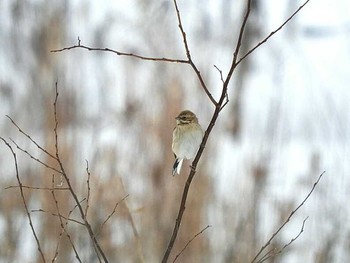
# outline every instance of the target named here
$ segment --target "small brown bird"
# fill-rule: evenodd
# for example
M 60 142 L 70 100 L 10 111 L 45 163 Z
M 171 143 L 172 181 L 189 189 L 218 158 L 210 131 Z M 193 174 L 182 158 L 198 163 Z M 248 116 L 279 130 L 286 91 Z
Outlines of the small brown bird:
M 198 150 L 202 140 L 203 136 L 203 131 L 201 127 L 198 122 L 196 115 L 192 112 L 188 110 L 184 110 L 175 118 L 177 124 L 173 132 L 172 149 L 175 156 L 176 160 L 173 166 L 173 170 L 172 172 L 173 176 L 180 173 L 181 167 L 184 159 L 190 159 L 194 158 Z

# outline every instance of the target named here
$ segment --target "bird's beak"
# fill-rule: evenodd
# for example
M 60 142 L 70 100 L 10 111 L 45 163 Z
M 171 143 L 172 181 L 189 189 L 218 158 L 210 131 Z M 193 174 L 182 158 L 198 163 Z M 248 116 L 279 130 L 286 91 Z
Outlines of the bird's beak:
M 179 120 L 181 118 L 178 116 L 174 119 Z

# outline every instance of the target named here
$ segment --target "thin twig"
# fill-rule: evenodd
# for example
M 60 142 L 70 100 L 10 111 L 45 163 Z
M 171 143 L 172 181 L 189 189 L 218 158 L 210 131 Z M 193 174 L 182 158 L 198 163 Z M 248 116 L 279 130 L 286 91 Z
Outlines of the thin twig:
M 35 212 L 39 213 L 37 212 L 45 213 L 49 214 L 55 217 L 60 217 L 64 219 L 78 224 L 83 226 L 86 224 L 83 222 L 81 222 L 75 219 L 69 218 L 60 214 L 51 212 L 40 208 L 41 209 L 32 209 L 31 212 L 35 213 Z
M 21 187 L 24 189 L 39 190 L 45 190 L 50 191 L 55 190 L 55 191 L 59 190 L 57 191 L 64 190 L 69 190 L 69 188 L 52 187 L 51 188 L 45 187 L 39 187 L 23 185 Z M 4 188 L 5 190 L 15 188 L 17 188 L 21 186 L 16 186 L 12 185 L 13 186 L 8 186 Z
M 236 63 L 236 65 L 240 64 L 241 62 L 258 48 L 266 42 L 275 34 L 283 28 L 295 15 L 301 11 L 304 7 L 310 0 L 306 0 L 301 6 L 300 5 L 298 9 L 275 30 L 273 31 L 265 38 L 255 46 L 251 49 L 239 59 Z
M 312 189 L 310 191 L 300 204 L 292 211 L 288 217 L 283 223 L 272 235 L 268 241 L 264 244 L 251 262 L 252 263 L 256 261 L 256 260 L 265 249 L 266 247 L 270 245 L 271 242 L 276 236 L 284 227 L 290 220 L 295 213 L 301 208 L 311 195 L 322 177 L 324 175 L 325 171 L 321 173 L 316 181 L 313 185 Z
M 6 145 L 10 150 L 13 156 L 14 160 L 17 181 L 19 185 L 20 192 L 22 200 L 27 216 L 32 233 L 35 239 L 37 244 L 37 248 L 40 254 L 41 258 L 43 262 L 46 262 L 43 251 L 42 251 L 39 240 L 34 228 L 30 212 L 29 211 L 27 203 L 25 199 L 24 193 L 22 187 L 22 183 L 20 179 L 18 167 L 17 157 L 16 154 L 11 146 L 4 138 L 0 137 L 0 138 Z
M 58 173 L 62 174 L 62 172 L 55 168 L 45 163 L 39 159 L 35 157 L 26 150 L 20 147 L 15 141 L 10 138 L 11 141 L 15 144 L 16 148 L 26 154 L 32 159 L 49 169 L 50 169 Z
M 178 22 L 178 26 L 180 30 L 182 37 L 185 49 L 186 55 L 188 59 L 188 63 L 190 64 L 192 68 L 195 72 L 202 87 L 209 98 L 214 105 L 215 106 L 217 106 L 217 102 L 216 101 L 213 97 L 211 93 L 209 91 L 206 85 L 200 72 L 195 64 L 192 59 L 188 45 L 187 36 L 186 38 L 186 33 L 184 30 L 182 23 L 180 12 L 176 0 L 173 0 L 176 12 Z
M 222 101 L 223 102 L 226 95 L 226 92 L 233 73 L 237 65 L 237 59 L 242 43 L 243 37 L 248 19 L 250 14 L 251 8 L 251 0 L 248 0 L 247 3 L 246 11 L 241 25 L 238 38 L 236 45 L 235 52 L 234 50 L 231 66 L 227 76 L 225 80 L 225 82 L 223 86 L 223 90 L 222 95 L 220 99 L 219 104 L 222 105 Z
M 221 70 L 214 64 L 213 66 L 216 68 L 220 75 L 220 78 L 222 82 L 223 85 L 224 83 L 224 82 L 222 70 Z
M 57 200 L 55 192 L 55 184 L 54 175 L 52 175 L 52 188 L 53 190 L 51 192 L 55 205 L 57 213 L 59 218 L 61 229 L 61 231 L 57 239 L 57 243 L 55 253 L 52 259 L 52 263 L 56 261 L 58 256 L 60 243 L 63 233 L 65 233 L 72 247 L 74 252 L 77 259 L 80 263 L 82 262 L 77 251 L 69 233 L 68 232 L 66 228 L 67 224 L 64 223 L 62 219 L 63 217 L 60 212 L 58 200 Z M 69 221 L 67 220 L 66 220 L 66 223 Z
M 90 187 L 90 180 L 91 174 L 89 170 L 89 164 L 87 160 L 86 161 L 86 167 L 87 179 L 86 183 L 87 181 L 87 195 L 86 202 L 85 213 L 85 217 L 87 217 L 89 207 L 90 193 L 91 188 Z
M 208 225 L 204 228 L 190 239 L 186 244 L 183 249 L 179 252 L 179 255 L 178 253 L 173 261 L 173 263 L 177 260 L 180 255 L 184 252 L 189 245 L 195 238 L 201 234 L 206 230 L 212 226 Z
M 99 229 L 96 233 L 96 236 L 99 236 L 100 232 L 101 234 L 102 229 L 108 221 L 109 220 L 110 220 L 112 216 L 113 216 L 116 211 L 116 210 L 120 203 L 124 201 L 129 195 L 128 193 L 127 195 L 122 198 L 122 199 L 117 202 L 116 203 L 112 211 L 107 217 L 101 225 Z
M 134 222 L 133 217 L 127 204 L 127 202 L 126 200 L 123 204 L 127 213 L 127 218 L 131 225 L 133 230 L 134 236 L 136 240 L 137 253 L 139 257 L 139 262 L 141 263 L 145 263 L 145 259 L 144 258 L 142 245 L 140 239 L 136 226 Z M 122 178 L 120 178 L 120 184 L 122 188 L 124 194 L 126 193 L 124 185 Z
M 280 254 L 289 246 L 300 237 L 300 236 L 304 231 L 304 229 L 305 223 L 308 218 L 307 216 L 303 221 L 302 226 L 298 234 L 282 247 L 282 248 L 277 251 L 275 250 L 277 249 L 272 249 L 271 252 L 263 256 L 257 263 L 261 263 L 269 259 L 270 258 L 277 256 L 279 254 Z M 272 252 L 275 251 L 277 252 Z
M 52 158 L 56 160 L 56 157 L 38 144 L 34 139 L 32 139 L 30 135 L 29 135 L 20 128 L 12 118 L 8 115 L 6 115 L 6 116 L 18 130 L 21 133 L 25 136 L 35 145 L 42 151 Z
M 163 58 L 152 57 L 148 57 L 130 53 L 121 52 L 113 49 L 108 48 L 88 47 L 90 46 L 80 45 L 80 39 L 78 45 L 75 45 L 54 50 L 51 50 L 52 53 L 65 51 L 78 48 L 84 49 L 90 51 L 95 51 L 110 52 L 115 54 L 119 56 L 127 56 L 137 58 L 142 60 L 151 61 L 163 62 L 178 63 L 189 64 L 188 60 L 177 59 L 167 58 L 163 57 Z
M 86 217 L 83 209 L 75 192 L 68 176 L 65 170 L 59 154 L 58 139 L 58 134 L 57 130 L 58 126 L 57 109 L 57 102 L 59 94 L 58 91 L 58 84 L 56 81 L 55 90 L 55 94 L 56 92 L 54 103 L 53 102 L 54 110 L 54 116 L 55 124 L 54 128 L 55 142 L 55 148 L 57 161 L 59 165 L 62 172 L 62 174 L 65 179 L 68 186 L 70 192 L 78 208 L 81 217 L 84 222 L 84 225 L 86 228 L 90 237 L 97 256 L 101 255 L 105 263 L 109 262 L 105 254 L 96 238 L 91 226 L 88 221 Z

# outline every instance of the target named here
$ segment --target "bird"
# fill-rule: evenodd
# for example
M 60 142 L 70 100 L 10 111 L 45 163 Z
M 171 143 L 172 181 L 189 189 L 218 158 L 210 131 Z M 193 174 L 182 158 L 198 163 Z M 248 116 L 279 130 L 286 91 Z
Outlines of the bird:
M 172 175 L 180 174 L 181 169 L 182 165 L 184 159 L 193 159 L 197 152 L 201 143 L 204 134 L 196 116 L 192 111 L 188 110 L 183 110 L 176 118 L 176 126 L 173 131 L 172 146 L 172 150 L 176 158 L 175 162 L 173 166 Z

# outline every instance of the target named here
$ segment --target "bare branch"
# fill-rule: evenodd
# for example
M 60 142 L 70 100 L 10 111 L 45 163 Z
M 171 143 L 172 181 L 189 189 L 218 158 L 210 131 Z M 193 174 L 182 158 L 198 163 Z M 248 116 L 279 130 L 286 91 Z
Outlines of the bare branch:
M 220 78 L 222 82 L 223 85 L 224 83 L 224 82 L 222 70 L 221 70 L 214 64 L 213 66 L 216 68 L 220 75 Z
M 34 213 L 36 212 L 37 214 L 38 212 L 42 213 L 46 213 L 51 215 L 52 216 L 56 217 L 60 217 L 68 221 L 70 221 L 76 223 L 80 225 L 85 226 L 85 223 L 83 222 L 81 222 L 75 219 L 69 218 L 60 214 L 51 212 L 40 208 L 41 209 L 34 209 L 30 211 Z
M 308 0 L 303 3 L 289 18 L 275 30 L 271 32 L 268 36 L 251 49 L 238 60 L 236 64 L 237 65 L 239 64 L 252 53 L 258 48 L 266 42 L 275 34 L 283 28 L 295 15 L 301 11 L 304 7 L 310 0 Z
M 224 101 L 227 96 L 227 91 L 228 85 L 236 65 L 237 54 L 238 54 L 246 23 L 249 16 L 250 10 L 250 6 L 251 0 L 248 0 L 247 6 L 247 10 L 242 23 L 239 36 L 231 67 L 223 86 L 222 93 L 218 103 L 213 98 L 212 101 L 215 105 L 215 109 L 212 117 L 203 137 L 202 142 L 196 155 L 191 165 L 191 169 L 184 188 L 177 217 L 176 219 L 171 237 L 165 252 L 162 259 L 162 263 L 166 263 L 168 260 L 176 239 L 180 226 L 185 209 L 187 198 L 191 183 L 196 172 L 196 168 L 199 161 L 203 152 L 209 136 L 215 124 L 223 105 L 226 105 Z M 176 0 L 174 2 L 178 18 L 179 24 L 181 24 L 181 19 L 177 5 Z M 197 68 L 195 66 L 192 61 L 192 66 L 199 79 L 200 77 L 197 72 Z M 208 94 L 205 83 L 203 87 Z M 182 25 L 180 29 L 181 31 Z
M 271 250 L 260 259 L 257 263 L 261 263 L 269 259 L 270 258 L 277 256 L 279 254 L 280 254 L 289 246 L 300 237 L 301 234 L 303 233 L 306 220 L 309 218 L 307 216 L 303 221 L 302 226 L 298 234 L 287 243 L 280 249 L 277 251 L 276 251 L 277 249 L 275 248 Z
M 62 172 L 62 174 L 68 186 L 70 192 L 78 208 L 81 217 L 88 232 L 94 247 L 97 256 L 101 255 L 102 259 L 106 263 L 109 261 L 108 260 L 104 252 L 98 242 L 90 224 L 89 223 L 86 217 L 83 209 L 80 203 L 76 193 L 74 190 L 69 178 L 65 170 L 59 154 L 58 139 L 58 134 L 57 130 L 58 126 L 57 109 L 57 104 L 58 96 L 59 96 L 57 83 L 56 81 L 55 90 L 55 99 L 53 104 L 54 108 L 54 117 L 55 123 L 54 130 L 55 138 L 55 142 L 56 158 Z
M 87 194 L 85 212 L 85 217 L 87 217 L 89 206 L 90 190 L 91 190 L 90 185 L 90 179 L 91 175 L 89 169 L 89 164 L 87 160 L 86 161 L 86 167 L 87 179 L 86 183 L 87 181 Z
M 188 58 L 188 62 L 191 66 L 192 68 L 195 72 L 199 80 L 202 87 L 209 98 L 214 105 L 215 106 L 217 106 L 217 102 L 216 101 L 213 97 L 211 93 L 209 91 L 206 85 L 200 72 L 197 67 L 193 61 L 191 57 L 190 51 L 188 45 L 186 34 L 183 28 L 182 23 L 182 22 L 178 6 L 176 0 L 173 0 L 175 8 L 178 21 L 178 25 L 182 36 L 185 49 L 187 58 Z
M 60 243 L 63 233 L 65 233 L 72 247 L 74 252 L 77 259 L 80 263 L 82 262 L 77 251 L 69 233 L 68 232 L 66 228 L 68 220 L 66 220 L 66 223 L 63 222 L 62 218 L 64 218 L 61 214 L 60 212 L 58 200 L 57 200 L 55 192 L 55 177 L 56 176 L 52 175 L 52 188 L 53 190 L 51 192 L 53 199 L 55 203 L 56 210 L 59 217 L 59 218 L 61 229 L 62 230 L 59 235 L 57 239 L 57 243 L 55 253 L 53 257 L 52 262 L 56 261 L 58 256 L 58 252 L 60 244 Z
M 51 166 L 45 163 L 39 159 L 35 157 L 26 150 L 25 150 L 18 145 L 15 141 L 10 138 L 10 139 L 16 146 L 16 148 L 26 154 L 32 159 L 49 169 L 50 169 L 60 174 L 62 174 L 62 172 Z
M 312 189 L 310 191 L 300 204 L 292 211 L 288 217 L 283 223 L 273 234 L 268 241 L 264 244 L 251 262 L 252 263 L 256 261 L 256 260 L 265 249 L 265 248 L 271 244 L 271 242 L 276 236 L 284 227 L 290 220 L 295 213 L 301 208 L 311 195 L 322 177 L 324 175 L 325 171 L 321 173 L 316 181 L 313 185 Z
M 22 200 L 27 216 L 32 233 L 35 239 L 37 244 L 37 248 L 44 263 L 45 262 L 46 262 L 43 252 L 41 248 L 39 240 L 34 228 L 30 212 L 29 211 L 27 203 L 25 199 L 24 193 L 22 187 L 22 183 L 20 179 L 18 167 L 17 157 L 16 154 L 11 146 L 4 138 L 0 137 L 0 138 L 6 145 L 10 150 L 13 156 L 14 160 L 17 181 L 19 185 L 20 192 Z
M 222 95 L 219 102 L 220 106 L 223 103 L 228 86 L 229 83 L 233 73 L 237 65 L 237 59 L 241 46 L 243 38 L 243 36 L 250 13 L 251 9 L 251 0 L 247 0 L 247 5 L 245 14 L 241 25 L 237 42 L 235 50 L 233 54 L 233 57 L 230 69 L 224 83 L 223 88 Z
M 178 258 L 185 250 L 194 239 L 201 234 L 207 229 L 211 227 L 212 226 L 208 225 L 206 227 L 199 232 L 188 241 L 184 247 L 180 252 L 180 253 L 176 255 L 175 260 L 174 258 L 173 263 L 178 259 Z
M 52 187 L 51 188 L 45 187 L 39 187 L 23 185 L 21 187 L 24 189 L 39 190 L 47 190 L 49 191 L 56 190 L 54 191 L 59 190 L 57 191 L 62 190 L 69 190 L 69 188 Z M 20 186 L 8 186 L 4 188 L 5 190 L 15 188 L 19 188 Z
M 174 59 L 170 58 L 166 58 L 148 57 L 130 53 L 121 52 L 113 49 L 107 48 L 102 48 L 85 46 L 80 44 L 80 38 L 78 44 L 79 45 L 75 45 L 54 50 L 51 50 L 52 53 L 65 51 L 78 48 L 83 49 L 90 51 L 95 51 L 108 52 L 113 53 L 119 56 L 125 56 L 137 58 L 142 60 L 151 61 L 163 62 L 178 63 L 189 64 L 189 60 Z
M 183 28 L 180 14 L 178 6 L 176 0 L 174 0 L 174 4 L 176 11 L 176 13 L 178 21 L 178 26 L 182 35 L 184 45 L 186 53 L 186 55 L 189 61 L 191 60 L 191 56 L 190 51 L 188 46 L 186 34 Z
M 127 213 L 127 218 L 131 225 L 133 230 L 134 236 L 136 240 L 137 253 L 139 257 L 139 262 L 141 263 L 145 263 L 144 257 L 143 255 L 143 251 L 139 235 L 135 224 L 133 218 L 126 201 L 123 203 Z M 126 193 L 125 188 L 123 182 L 123 181 L 120 177 L 120 183 L 123 190 L 123 193 Z
M 42 151 L 52 158 L 56 160 L 56 157 L 52 154 L 47 151 L 47 150 L 42 147 L 33 139 L 17 125 L 15 121 L 8 115 L 6 115 L 6 116 L 18 130 L 21 133 L 25 136 L 35 145 Z
M 116 211 L 117 208 L 120 203 L 126 199 L 129 195 L 128 193 L 127 195 L 122 198 L 122 199 L 117 202 L 116 203 L 112 211 L 107 217 L 101 225 L 99 229 L 96 233 L 96 237 L 97 236 L 101 233 L 102 229 L 107 222 L 113 215 Z

